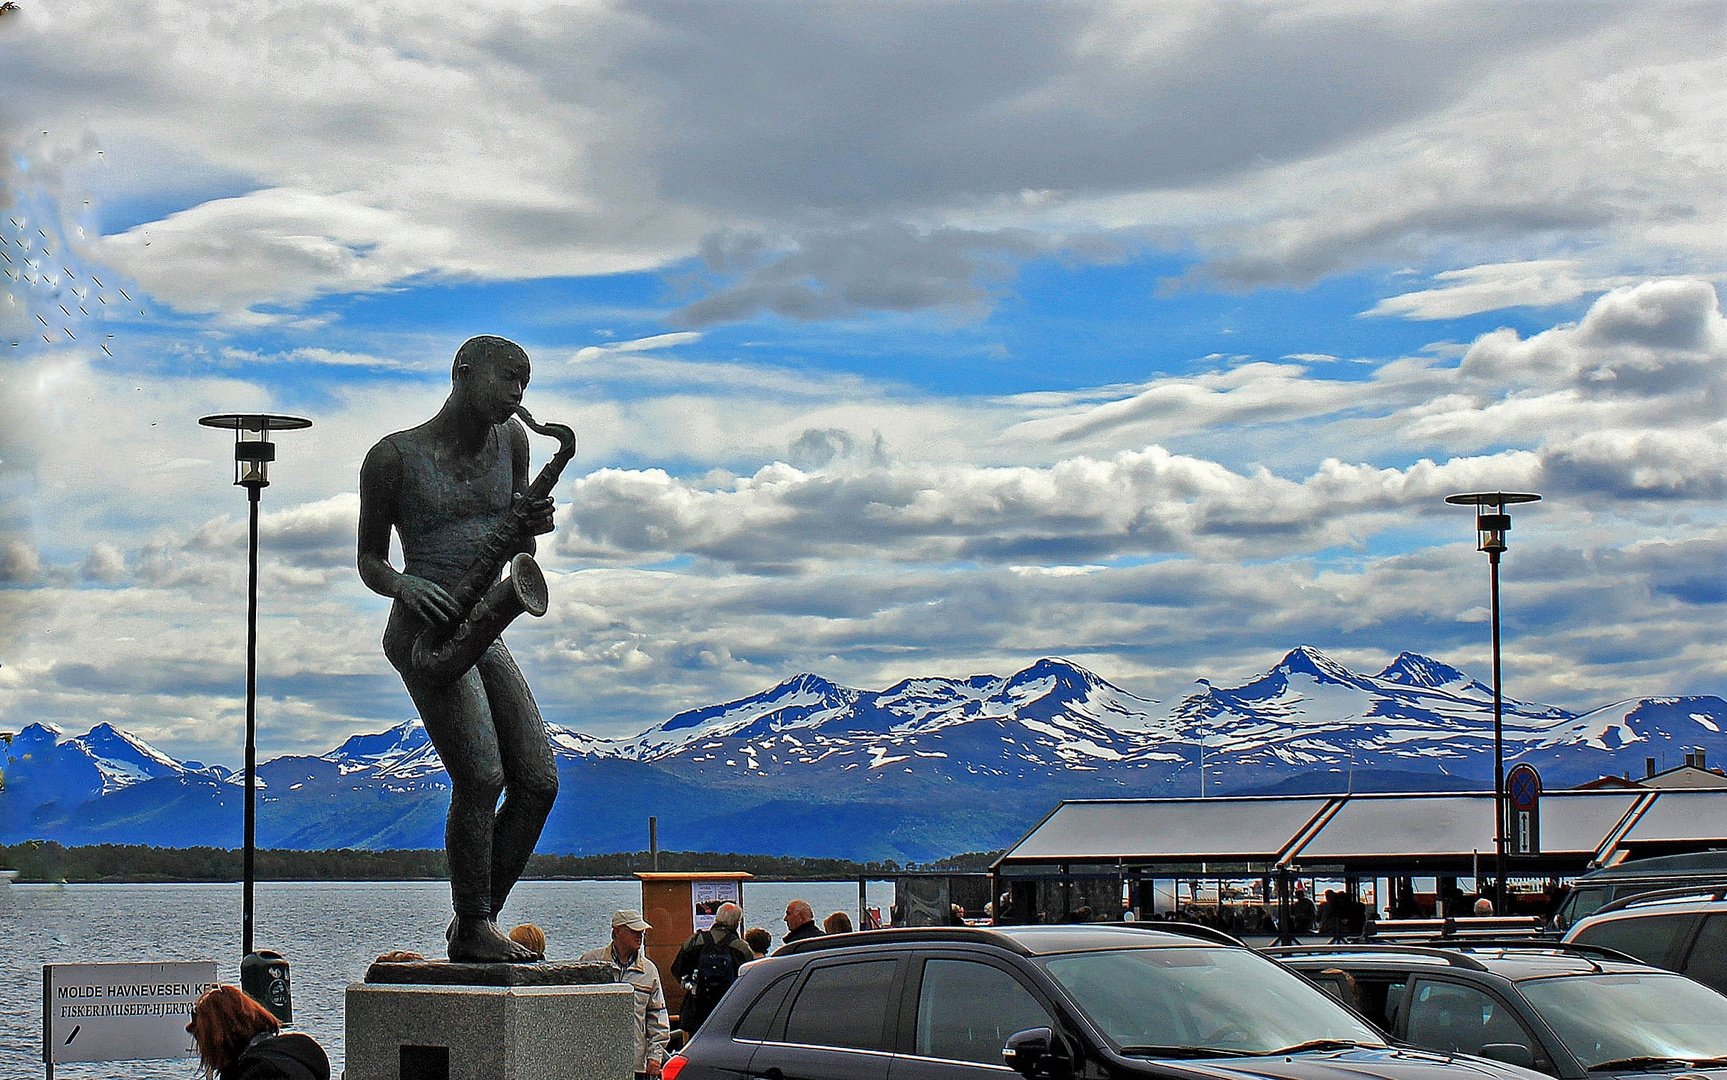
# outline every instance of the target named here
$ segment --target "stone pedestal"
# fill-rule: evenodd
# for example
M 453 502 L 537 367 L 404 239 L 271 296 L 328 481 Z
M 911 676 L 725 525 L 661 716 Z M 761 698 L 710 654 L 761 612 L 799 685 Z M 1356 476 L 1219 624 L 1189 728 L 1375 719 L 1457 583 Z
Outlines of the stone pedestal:
M 346 997 L 345 1073 L 347 1080 L 633 1080 L 635 1063 L 633 990 L 626 984 L 602 982 L 605 965 L 463 965 L 430 963 L 409 965 L 374 965 L 365 983 L 349 985 Z M 459 975 L 467 980 L 492 985 L 455 985 Z M 492 969 L 485 972 L 460 971 L 467 968 Z

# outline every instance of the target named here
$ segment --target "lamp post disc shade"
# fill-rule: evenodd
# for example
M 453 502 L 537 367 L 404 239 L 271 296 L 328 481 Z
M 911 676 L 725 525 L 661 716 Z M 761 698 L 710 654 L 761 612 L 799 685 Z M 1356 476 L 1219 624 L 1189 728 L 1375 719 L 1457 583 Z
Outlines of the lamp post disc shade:
M 1446 503 L 1461 505 L 1494 506 L 1535 502 L 1543 498 L 1539 494 L 1523 492 L 1475 492 L 1455 494 L 1446 497 Z
M 304 416 L 283 416 L 276 413 L 217 413 L 211 416 L 199 416 L 199 422 L 206 427 L 224 427 L 231 430 L 246 430 L 250 432 L 291 432 L 314 424 Z
M 312 421 L 306 418 L 276 414 L 234 414 L 217 414 L 201 417 L 198 422 L 203 426 L 226 429 L 256 431 L 305 429 L 312 426 Z

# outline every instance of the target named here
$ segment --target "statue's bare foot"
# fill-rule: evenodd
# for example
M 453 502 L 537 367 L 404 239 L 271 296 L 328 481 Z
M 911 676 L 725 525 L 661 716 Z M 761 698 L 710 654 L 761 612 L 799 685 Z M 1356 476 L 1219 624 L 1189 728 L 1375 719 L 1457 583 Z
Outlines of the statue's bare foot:
M 445 937 L 447 943 L 452 940 L 457 931 L 460 920 L 460 916 L 453 916 L 446 928 Z M 495 911 L 490 921 L 496 923 L 496 913 Z
M 539 961 L 543 956 L 517 943 L 502 933 L 494 922 L 481 918 L 458 917 L 448 943 L 448 956 L 451 961 L 473 963 L 523 963 Z

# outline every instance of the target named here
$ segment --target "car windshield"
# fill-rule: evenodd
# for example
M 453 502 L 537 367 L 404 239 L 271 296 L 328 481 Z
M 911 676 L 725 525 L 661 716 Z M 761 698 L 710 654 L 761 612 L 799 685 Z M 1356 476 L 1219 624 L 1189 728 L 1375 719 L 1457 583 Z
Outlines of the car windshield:
M 1564 930 L 1601 908 L 1613 898 L 1613 890 L 1609 887 L 1588 887 L 1578 886 L 1566 899 L 1554 917 L 1553 925 L 1555 929 Z
M 1354 1045 L 1385 1046 L 1384 1037 L 1319 989 L 1277 963 L 1243 948 L 1179 947 L 1089 952 L 1051 956 L 1041 964 L 1110 1040 L 1126 1053 L 1175 1056 L 1257 1054 L 1345 1048 Z
M 1727 1057 L 1727 997 L 1679 975 L 1654 972 L 1557 977 L 1526 981 L 1518 984 L 1524 997 L 1586 1069 L 1618 1062 L 1641 1062 L 1645 1060 L 1706 1061 Z

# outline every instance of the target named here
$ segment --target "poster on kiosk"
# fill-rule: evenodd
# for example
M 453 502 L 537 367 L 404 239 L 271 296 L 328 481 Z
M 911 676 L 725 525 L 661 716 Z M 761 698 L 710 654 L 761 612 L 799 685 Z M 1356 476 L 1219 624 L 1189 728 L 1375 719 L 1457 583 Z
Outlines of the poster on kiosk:
M 691 883 L 694 928 L 697 932 L 709 930 L 713 927 L 715 914 L 724 903 L 740 903 L 740 882 L 735 879 L 721 880 L 696 880 Z

